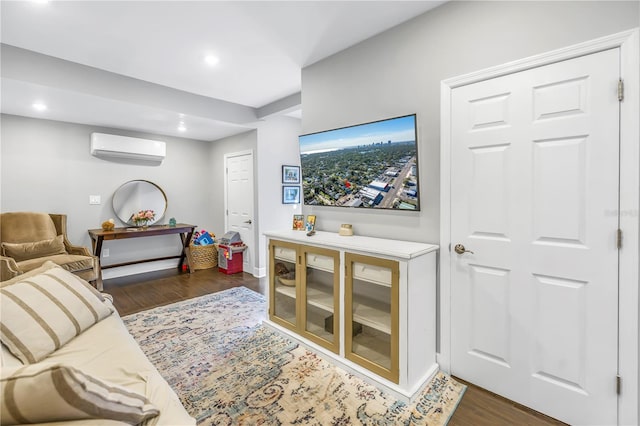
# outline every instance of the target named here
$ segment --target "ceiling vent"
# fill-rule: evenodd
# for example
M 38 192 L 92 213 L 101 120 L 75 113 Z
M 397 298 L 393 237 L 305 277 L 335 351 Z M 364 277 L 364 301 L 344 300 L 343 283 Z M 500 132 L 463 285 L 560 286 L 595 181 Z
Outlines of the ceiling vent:
M 122 136 L 99 133 L 91 133 L 91 154 L 97 157 L 107 158 L 118 158 L 157 162 L 161 162 L 166 156 L 166 142 Z

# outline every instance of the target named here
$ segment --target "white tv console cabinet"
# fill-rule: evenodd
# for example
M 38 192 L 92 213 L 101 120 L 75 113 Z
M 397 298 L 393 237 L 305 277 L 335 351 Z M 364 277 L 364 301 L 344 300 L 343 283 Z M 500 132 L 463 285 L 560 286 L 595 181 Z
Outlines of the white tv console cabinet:
M 304 231 L 285 230 L 265 233 L 269 247 L 269 316 L 266 324 L 286 334 L 347 370 L 383 388 L 405 403 L 413 400 L 438 370 L 436 359 L 436 257 L 438 246 L 427 244 L 361 236 L 341 236 L 336 233 L 317 231 L 315 235 L 308 237 Z

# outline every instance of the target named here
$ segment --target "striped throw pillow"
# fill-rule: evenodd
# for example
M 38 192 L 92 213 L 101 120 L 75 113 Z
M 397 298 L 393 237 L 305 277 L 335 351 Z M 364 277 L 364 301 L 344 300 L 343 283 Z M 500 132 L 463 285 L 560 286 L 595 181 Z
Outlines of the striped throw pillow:
M 52 268 L 38 275 L 26 278 L 22 281 L 0 288 L 0 339 L 16 357 L 26 364 L 38 362 L 96 323 L 113 313 L 113 308 L 99 299 L 81 278 L 61 268 Z
M 21 367 L 11 372 L 3 371 L 0 381 L 1 393 L 2 425 L 9 425 L 27 423 L 38 423 L 87 419 L 103 419 L 116 420 L 132 424 L 138 424 L 159 414 L 159 410 L 142 395 L 119 386 L 108 383 L 68 366 L 57 364 L 39 363 Z

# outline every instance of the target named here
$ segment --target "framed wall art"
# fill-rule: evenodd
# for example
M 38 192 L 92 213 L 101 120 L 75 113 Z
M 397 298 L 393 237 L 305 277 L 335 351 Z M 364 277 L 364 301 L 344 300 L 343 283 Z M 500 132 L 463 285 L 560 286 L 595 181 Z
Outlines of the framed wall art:
M 300 183 L 300 166 L 284 165 L 282 167 L 282 184 L 291 184 Z
M 300 186 L 292 186 L 284 185 L 282 188 L 282 204 L 300 204 Z

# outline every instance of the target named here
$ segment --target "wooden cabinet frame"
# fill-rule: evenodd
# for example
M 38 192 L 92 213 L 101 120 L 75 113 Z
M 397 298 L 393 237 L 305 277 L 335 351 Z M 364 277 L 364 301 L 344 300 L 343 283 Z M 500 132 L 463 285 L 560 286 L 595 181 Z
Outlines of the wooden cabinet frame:
M 269 316 L 271 320 L 281 326 L 296 332 L 298 331 L 298 319 L 300 310 L 299 303 L 301 297 L 300 290 L 301 286 L 299 282 L 299 264 L 297 252 L 299 245 L 290 242 L 280 241 L 272 241 L 269 245 L 269 257 L 270 261 L 269 266 Z M 295 274 L 296 278 L 295 283 L 295 315 L 296 321 L 292 323 L 278 315 L 276 308 L 276 284 L 277 276 L 275 272 L 276 256 L 275 252 L 277 247 L 282 247 L 290 249 L 296 252 L 295 258 L 285 260 L 295 264 Z
M 305 245 L 300 247 L 301 252 L 299 256 L 301 261 L 301 269 L 300 278 L 304 283 L 301 287 L 300 306 L 301 304 L 299 329 L 302 330 L 302 335 L 310 340 L 331 350 L 339 354 L 340 346 L 340 263 L 339 252 L 333 250 Z M 310 296 L 306 293 L 310 287 L 308 281 L 308 277 L 306 273 L 308 254 L 313 254 L 311 253 L 333 258 L 333 303 L 332 309 L 333 321 L 333 342 L 325 339 L 307 330 L 306 326 L 307 320 L 307 301 Z
M 345 357 L 361 365 L 371 371 L 395 383 L 399 382 L 399 269 L 399 265 L 397 261 L 345 252 L 345 259 L 345 341 Z M 354 279 L 353 266 L 355 262 L 391 269 L 390 296 L 390 368 L 386 368 L 358 354 L 353 351 L 353 324 L 354 320 L 353 299 L 353 283 Z
M 338 251 L 319 247 L 295 244 L 284 241 L 272 240 L 269 245 L 270 261 L 269 287 L 270 297 L 269 316 L 272 321 L 303 336 L 311 341 L 338 354 L 340 347 L 340 259 Z M 311 287 L 308 281 L 307 268 L 316 269 L 312 266 L 307 265 L 308 255 L 314 254 L 333 259 L 333 275 L 331 304 L 327 302 L 326 294 L 315 294 L 316 300 L 313 305 L 331 313 L 333 317 L 332 340 L 326 339 L 308 330 L 307 325 L 308 314 L 307 301 L 311 296 L 309 291 Z M 294 324 L 278 316 L 276 305 L 276 284 L 277 277 L 275 271 L 275 260 L 283 260 L 276 257 L 276 251 L 278 247 L 291 249 L 295 251 L 295 300 L 296 320 Z
M 357 236 L 341 236 L 336 233 L 318 231 L 310 237 L 303 232 L 289 230 L 264 233 L 269 243 L 269 318 L 263 323 L 279 331 L 355 375 L 382 389 L 402 401 L 409 402 L 416 398 L 439 369 L 436 360 L 436 258 L 438 247 L 430 244 Z M 296 268 L 296 287 L 284 290 L 296 298 L 296 317 L 290 322 L 279 318 L 275 300 L 283 289 L 276 290 L 275 264 L 277 260 L 276 251 Z M 318 304 L 320 295 L 325 307 L 333 302 L 333 342 L 328 342 L 316 334 L 324 334 L 319 325 L 323 307 L 315 313 L 313 333 L 305 329 L 308 311 L 306 297 L 315 297 Z M 315 255 L 333 257 L 333 279 L 327 275 L 319 277 L 325 287 L 319 293 L 309 294 L 312 287 L 306 278 L 307 261 L 322 269 L 322 259 L 311 259 Z M 354 319 L 362 325 L 363 332 L 371 333 L 366 338 L 384 345 L 376 347 L 352 335 Z M 354 302 L 352 295 L 353 288 L 354 264 L 356 269 L 356 313 L 350 312 Z M 330 293 L 327 287 L 333 284 L 333 298 L 327 297 Z M 330 264 L 325 257 L 325 265 Z

